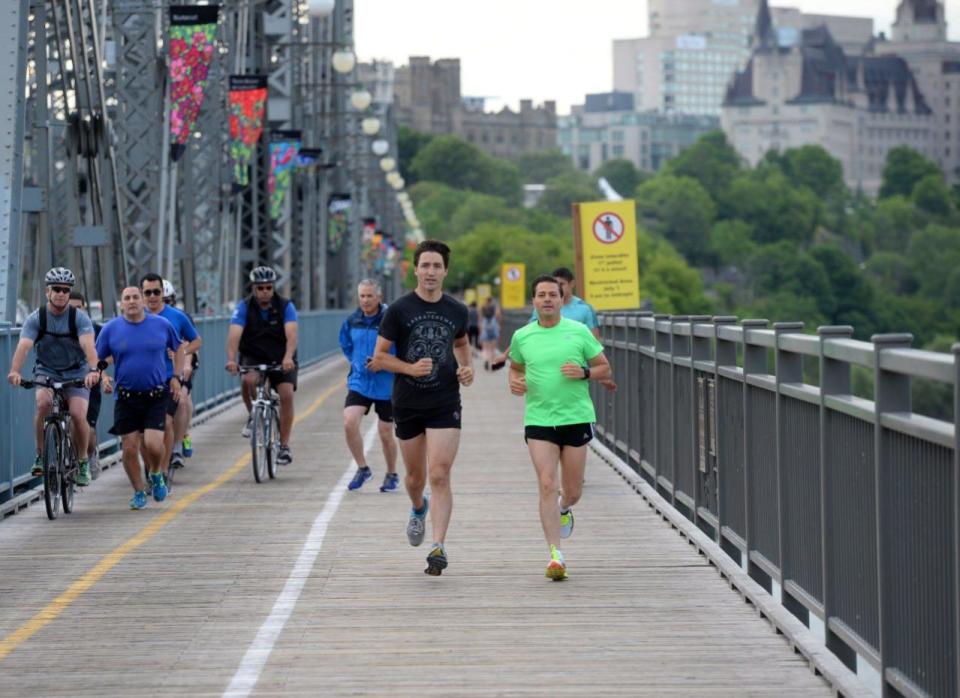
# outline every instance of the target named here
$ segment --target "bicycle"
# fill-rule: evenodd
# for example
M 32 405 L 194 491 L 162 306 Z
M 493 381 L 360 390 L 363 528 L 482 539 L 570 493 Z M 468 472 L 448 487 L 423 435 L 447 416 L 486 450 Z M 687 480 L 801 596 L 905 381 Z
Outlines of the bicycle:
M 66 389 L 86 386 L 82 380 L 59 381 L 45 381 L 36 379 L 21 381 L 20 386 L 25 389 L 42 388 L 52 389 L 54 396 L 52 413 L 45 417 L 43 435 L 43 479 L 45 508 L 49 519 L 54 520 L 59 517 L 61 501 L 65 513 L 69 514 L 73 511 L 77 475 L 79 468 L 79 463 L 72 440 L 70 425 L 71 419 L 67 402 Z
M 277 458 L 280 444 L 279 437 L 280 430 L 279 417 L 279 396 L 268 383 L 268 372 L 281 372 L 282 366 L 278 364 L 268 365 L 267 364 L 239 366 L 239 374 L 258 371 L 257 391 L 256 396 L 251 405 L 251 433 L 250 437 L 253 473 L 257 483 L 263 482 L 266 475 L 275 480 L 277 468 Z

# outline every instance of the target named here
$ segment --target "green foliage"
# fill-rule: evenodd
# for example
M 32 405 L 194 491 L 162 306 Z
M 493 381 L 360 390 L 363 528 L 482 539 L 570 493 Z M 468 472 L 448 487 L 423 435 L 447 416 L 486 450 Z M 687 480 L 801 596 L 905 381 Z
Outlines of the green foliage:
M 896 195 L 910 197 L 917 183 L 929 175 L 942 175 L 938 166 L 913 148 L 904 145 L 893 148 L 888 153 L 882 176 L 882 183 L 879 195 L 881 199 Z
M 717 221 L 710 232 L 710 249 L 715 259 L 720 265 L 729 266 L 745 267 L 749 262 L 757 247 L 752 238 L 753 232 L 750 225 L 739 219 Z
M 411 165 L 418 152 L 433 139 L 433 135 L 417 131 L 402 125 L 398 129 L 397 140 L 399 168 L 400 173 L 407 183 L 411 184 L 416 181 L 416 176 L 411 170 Z
M 791 241 L 801 245 L 810 243 L 820 216 L 821 206 L 817 197 L 810 189 L 793 187 L 782 172 L 767 170 L 739 176 L 731 183 L 727 197 L 727 203 L 733 218 L 739 218 L 752 226 L 754 240 L 762 244 L 780 241 Z
M 516 162 L 523 183 L 532 183 L 541 184 L 550 179 L 575 170 L 569 156 L 565 155 L 558 149 L 522 154 Z
M 834 303 L 833 312 L 827 317 L 832 325 L 853 325 L 860 333 L 871 334 L 876 331 L 876 321 L 873 309 L 873 287 L 847 254 L 834 245 L 822 245 L 810 249 L 810 256 L 821 264 L 826 273 Z
M 842 165 L 840 161 L 830 155 L 821 145 L 806 145 L 799 148 L 792 148 L 785 151 L 782 160 L 784 173 L 794 186 L 808 188 L 822 199 L 844 198 L 848 192 L 844 182 Z
M 915 186 L 912 192 L 912 199 L 917 208 L 934 216 L 942 218 L 948 217 L 952 211 L 952 205 L 950 193 L 940 172 L 923 177 Z
M 875 250 L 894 252 L 901 254 L 906 250 L 913 232 L 922 226 L 922 216 L 919 216 L 912 202 L 908 199 L 900 195 L 895 195 L 878 202 L 873 217 L 873 245 Z
M 511 226 L 494 223 L 484 223 L 451 244 L 451 272 L 457 287 L 469 287 L 479 283 L 488 283 L 500 273 L 501 264 L 509 262 L 521 262 L 525 264 L 527 277 L 531 279 L 538 275 L 548 273 L 558 266 L 570 266 L 573 258 L 572 237 L 564 238 L 534 233 L 520 226 Z
M 546 183 L 546 188 L 537 205 L 542 210 L 557 216 L 570 216 L 572 203 L 596 201 L 600 195 L 594 183 L 589 176 L 579 171 L 573 170 L 550 179 Z
M 602 164 L 593 174 L 596 179 L 603 177 L 623 198 L 629 198 L 643 179 L 642 173 L 630 160 L 622 159 L 612 159 Z
M 960 228 L 953 228 L 937 224 L 930 224 L 922 231 L 914 235 L 910 242 L 907 252 L 908 263 L 911 273 L 917 282 L 919 293 L 925 297 L 934 300 L 943 299 L 946 294 L 951 272 L 960 267 Z
M 913 284 L 912 277 L 908 265 L 908 261 L 903 255 L 892 252 L 876 252 L 865 263 L 866 270 L 877 286 L 890 292 L 898 294 L 908 292 Z
M 679 177 L 684 176 L 697 179 L 714 201 L 721 202 L 731 182 L 742 170 L 741 158 L 727 140 L 722 131 L 715 131 L 703 135 L 694 144 L 666 163 L 665 172 Z
M 418 151 L 412 162 L 410 169 L 416 179 L 440 182 L 454 188 L 470 190 L 500 196 L 512 204 L 518 204 L 522 196 L 519 172 L 512 163 L 490 157 L 473 145 L 454 136 L 435 136 Z
M 684 176 L 660 175 L 646 181 L 637 188 L 635 196 L 638 218 L 668 240 L 682 254 L 693 263 L 706 263 L 711 257 L 709 239 L 710 229 L 716 213 L 714 204 L 709 194 L 697 180 Z
M 753 292 L 758 300 L 767 297 L 780 297 L 783 293 L 811 301 L 817 312 L 817 319 L 832 317 L 836 307 L 836 301 L 824 266 L 809 254 L 801 251 L 787 241 L 782 241 L 777 243 L 760 246 L 751 261 L 750 275 L 753 280 Z M 794 319 L 806 320 L 806 318 L 794 317 Z M 774 315 L 770 319 L 780 319 Z

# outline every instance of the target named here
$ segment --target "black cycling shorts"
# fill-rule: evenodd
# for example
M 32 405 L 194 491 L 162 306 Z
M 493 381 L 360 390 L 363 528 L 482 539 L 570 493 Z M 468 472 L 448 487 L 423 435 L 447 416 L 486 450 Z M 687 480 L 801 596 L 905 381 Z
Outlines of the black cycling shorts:
M 369 414 L 372 404 L 379 419 L 384 422 L 393 422 L 393 410 L 391 401 L 387 399 L 376 400 L 363 395 L 357 391 L 351 390 L 347 392 L 344 407 L 361 406 L 365 408 L 365 415 Z
M 298 376 L 298 365 L 293 370 L 288 372 L 276 371 L 271 371 L 267 373 L 268 379 L 272 387 L 276 390 L 280 384 L 289 383 L 293 385 L 294 392 L 297 390 Z M 263 363 L 269 364 L 270 362 L 257 361 L 241 355 L 238 359 L 238 364 L 242 366 L 249 365 L 257 365 Z
M 393 416 L 395 424 L 395 432 L 398 439 L 405 440 L 412 439 L 424 433 L 428 429 L 461 429 L 461 409 L 460 404 L 422 409 L 407 409 L 393 404 Z
M 110 431 L 113 435 L 121 436 L 135 432 L 142 432 L 146 430 L 165 431 L 167 408 L 170 393 L 168 389 L 158 390 L 156 395 L 139 394 L 117 399 L 115 403 L 114 424 Z
M 582 423 L 554 427 L 540 426 L 525 426 L 524 441 L 531 439 L 546 441 L 559 446 L 561 450 L 566 446 L 575 447 L 583 446 L 593 439 L 594 431 L 592 423 Z

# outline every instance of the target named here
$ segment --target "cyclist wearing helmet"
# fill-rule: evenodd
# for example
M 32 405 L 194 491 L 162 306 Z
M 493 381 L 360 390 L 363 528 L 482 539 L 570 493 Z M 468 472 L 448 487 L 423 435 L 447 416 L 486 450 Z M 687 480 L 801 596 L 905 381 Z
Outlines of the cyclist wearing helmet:
M 280 446 L 277 462 L 283 466 L 292 462 L 290 439 L 294 418 L 294 393 L 297 381 L 296 353 L 298 337 L 297 313 L 293 302 L 276 294 L 274 290 L 277 278 L 275 271 L 267 266 L 258 266 L 250 274 L 252 294 L 239 302 L 232 316 L 226 347 L 227 358 L 226 369 L 233 374 L 237 373 L 240 364 L 281 364 L 282 370 L 269 374 L 270 382 L 278 392 L 280 400 Z M 249 413 L 256 390 L 258 372 L 245 373 L 242 379 L 242 396 Z M 250 417 L 241 433 L 245 437 L 250 436 L 251 422 Z
M 74 274 L 68 268 L 56 267 L 46 272 L 45 281 L 47 302 L 28 316 L 21 330 L 20 338 L 12 360 L 8 380 L 14 386 L 20 385 L 22 378 L 20 371 L 30 350 L 36 348 L 34 375 L 56 381 L 83 380 L 86 388 L 72 388 L 67 391 L 73 440 L 79 459 L 80 467 L 76 483 L 85 487 L 90 481 L 90 470 L 87 455 L 89 432 L 87 414 L 90 388 L 99 382 L 93 323 L 87 314 L 69 306 L 70 293 L 76 282 Z M 49 389 L 36 389 L 35 434 L 37 453 L 31 474 L 37 476 L 43 475 L 42 444 L 44 419 L 53 410 L 53 392 Z

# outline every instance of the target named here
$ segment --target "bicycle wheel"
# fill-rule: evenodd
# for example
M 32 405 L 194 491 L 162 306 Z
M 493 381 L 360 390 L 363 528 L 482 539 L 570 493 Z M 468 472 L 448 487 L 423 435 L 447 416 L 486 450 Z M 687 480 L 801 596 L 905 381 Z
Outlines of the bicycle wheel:
M 268 471 L 270 479 L 275 479 L 277 472 L 277 459 L 279 448 L 279 419 L 278 414 L 275 408 L 269 409 L 270 421 L 269 437 L 268 458 Z
M 63 511 L 69 515 L 74 510 L 75 480 L 78 471 L 79 464 L 73 452 L 73 448 L 69 439 L 64 439 L 62 446 L 62 452 L 64 456 L 61 460 L 61 498 L 63 506 Z
M 262 407 L 255 406 L 252 413 L 251 436 L 251 447 L 252 465 L 255 479 L 257 483 L 261 483 L 265 478 L 265 472 L 268 460 L 268 448 L 269 426 L 264 416 Z
M 60 478 L 61 474 L 60 467 L 60 450 L 61 440 L 57 424 L 49 423 L 45 426 L 44 435 L 44 450 L 43 454 L 44 480 L 44 499 L 47 515 L 50 520 L 54 520 L 59 517 L 61 500 L 60 491 L 61 483 Z

